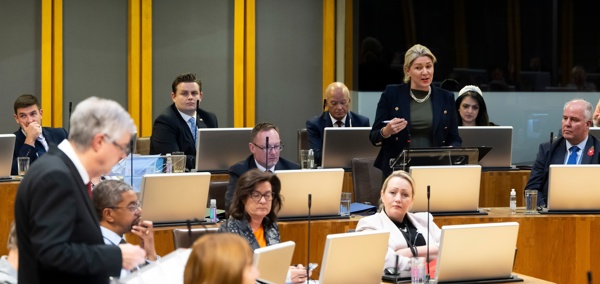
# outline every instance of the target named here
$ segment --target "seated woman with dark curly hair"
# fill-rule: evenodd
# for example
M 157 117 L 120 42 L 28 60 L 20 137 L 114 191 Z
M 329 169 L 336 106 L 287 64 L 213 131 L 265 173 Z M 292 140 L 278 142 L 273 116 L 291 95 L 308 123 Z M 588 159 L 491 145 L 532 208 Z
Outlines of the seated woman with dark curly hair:
M 238 234 L 245 238 L 253 249 L 280 243 L 280 238 L 279 228 L 277 224 L 277 215 L 282 205 L 282 198 L 280 194 L 281 188 L 281 183 L 278 177 L 272 173 L 266 172 L 262 172 L 256 169 L 252 169 L 240 176 L 237 183 L 233 199 L 229 209 L 229 219 L 219 227 L 219 232 L 229 232 Z M 296 266 L 291 266 L 288 275 L 292 283 L 302 283 L 306 281 L 306 269 L 301 265 Z

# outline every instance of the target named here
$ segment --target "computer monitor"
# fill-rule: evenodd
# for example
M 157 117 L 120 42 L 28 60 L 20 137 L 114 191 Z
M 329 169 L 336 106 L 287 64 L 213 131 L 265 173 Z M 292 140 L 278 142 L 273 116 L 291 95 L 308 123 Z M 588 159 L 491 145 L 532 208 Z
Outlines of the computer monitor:
M 352 158 L 375 158 L 380 150 L 380 147 L 373 146 L 369 139 L 369 136 L 371 129 L 370 127 L 328 127 L 324 129 L 324 135 L 322 155 L 322 168 L 352 168 Z
M 549 213 L 581 213 L 579 214 L 592 213 L 596 214 L 600 213 L 600 192 L 598 182 L 598 178 L 600 175 L 600 165 L 596 164 L 586 164 L 572 165 L 556 164 L 549 167 L 549 173 L 547 205 Z
M 286 242 L 280 243 L 256 249 L 254 251 L 253 263 L 259 271 L 260 275 L 258 279 L 261 283 L 276 284 L 281 283 L 285 283 L 286 278 L 292 259 L 295 247 L 295 243 L 291 240 Z
M 252 128 L 198 128 L 198 143 L 196 153 L 196 163 L 195 167 L 196 171 L 208 171 L 212 173 L 225 173 L 233 165 L 245 159 L 251 154 L 248 145 L 252 139 L 251 134 Z
M 14 148 L 16 137 L 14 134 L 0 134 L 0 178 L 6 179 L 10 179 L 11 173 Z
M 510 169 L 512 160 L 512 138 L 513 126 L 459 126 L 459 135 L 463 141 L 461 146 L 469 147 L 487 146 L 492 149 L 478 162 L 483 168 L 504 169 Z

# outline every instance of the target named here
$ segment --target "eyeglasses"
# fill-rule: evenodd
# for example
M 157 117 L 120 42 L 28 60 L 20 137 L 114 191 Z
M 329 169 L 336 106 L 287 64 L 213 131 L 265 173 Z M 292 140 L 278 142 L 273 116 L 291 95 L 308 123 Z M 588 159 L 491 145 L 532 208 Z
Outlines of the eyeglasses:
M 278 145 L 274 145 L 269 147 L 268 148 L 268 151 L 273 151 L 280 152 L 284 147 L 284 145 L 282 144 Z M 252 144 L 263 151 L 265 151 L 267 148 L 267 147 L 264 147 L 260 146 L 253 142 L 251 142 Z
M 108 207 L 106 208 L 117 209 L 121 208 L 123 209 L 127 209 L 131 212 L 134 213 L 138 211 L 141 207 L 141 203 L 140 201 L 136 201 L 135 204 L 129 205 L 125 207 Z
M 250 196 L 254 201 L 259 202 L 264 197 L 265 200 L 268 201 L 272 201 L 274 196 L 272 192 L 268 192 L 264 194 L 262 194 L 258 192 L 255 191 L 250 194 Z
M 128 144 L 125 146 L 120 145 L 113 140 L 108 134 L 104 134 L 105 138 L 106 139 L 119 149 L 125 156 L 128 156 L 130 153 L 130 145 Z

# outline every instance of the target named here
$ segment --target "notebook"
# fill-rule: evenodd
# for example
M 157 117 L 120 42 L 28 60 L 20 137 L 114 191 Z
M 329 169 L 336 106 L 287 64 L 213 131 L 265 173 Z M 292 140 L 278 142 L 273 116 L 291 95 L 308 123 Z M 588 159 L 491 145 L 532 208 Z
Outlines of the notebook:
M 319 284 L 343 283 L 380 284 L 384 265 L 386 252 L 388 248 L 389 231 L 364 231 L 359 232 L 326 235 L 327 236 L 319 278 Z
M 566 165 L 558 164 L 556 165 L 550 165 L 547 203 L 548 213 L 600 213 L 600 192 L 598 184 L 598 178 L 600 175 L 600 165 Z
M 198 128 L 198 142 L 196 154 L 196 171 L 209 171 L 213 173 L 221 173 L 226 172 L 233 165 L 245 159 L 251 154 L 248 145 L 251 140 L 251 132 L 252 128 Z
M 272 245 L 254 250 L 254 257 L 253 262 L 260 273 L 258 280 L 259 283 L 277 284 L 282 283 L 286 283 L 286 276 L 293 256 L 295 245 L 296 244 L 292 241 L 285 242 Z
M 351 168 L 351 162 L 353 158 L 375 158 L 381 148 L 373 146 L 369 139 L 371 128 L 369 127 L 326 127 L 324 130 L 324 135 L 322 153 L 322 168 Z
M 469 126 L 459 126 L 459 135 L 462 140 L 462 146 L 467 147 L 487 146 L 491 148 L 490 152 L 481 159 L 479 163 L 484 169 L 488 168 L 501 169 L 510 169 L 512 162 L 512 136 L 513 126 L 477 126 L 473 127 Z
M 511 274 L 515 256 L 519 224 L 515 222 L 507 222 L 503 223 L 495 223 L 443 226 L 437 258 L 435 279 L 440 283 L 474 283 L 519 282 L 523 280 Z
M 143 176 L 140 194 L 141 207 L 143 211 L 143 219 L 153 221 L 154 226 L 176 225 L 185 224 L 189 220 L 197 222 L 203 222 L 205 218 L 211 173 L 203 172 L 201 173 L 181 173 L 159 174 L 148 174 Z
M 487 214 L 478 210 L 480 190 L 481 166 L 477 165 L 464 165 L 460 166 L 411 166 L 409 172 L 415 181 L 414 200 L 411 210 L 413 212 L 427 212 L 427 187 L 430 186 L 430 213 L 434 215 L 444 215 Z
M 311 218 L 317 219 L 338 218 L 344 218 L 339 213 L 344 171 L 341 167 L 334 169 L 289 170 L 274 171 L 281 182 L 281 193 L 283 200 L 281 209 L 277 215 L 280 220 L 303 220 L 307 219 L 308 213 L 308 194 L 312 194 L 311 211 Z
M 7 180 L 12 180 L 11 173 L 12 163 L 16 136 L 13 134 L 0 134 L 0 179 Z

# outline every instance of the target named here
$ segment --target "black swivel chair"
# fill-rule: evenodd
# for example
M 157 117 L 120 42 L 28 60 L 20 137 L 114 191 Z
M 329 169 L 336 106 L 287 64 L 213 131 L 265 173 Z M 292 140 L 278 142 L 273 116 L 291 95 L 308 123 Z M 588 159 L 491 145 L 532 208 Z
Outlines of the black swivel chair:
M 352 167 L 353 189 L 354 201 L 360 203 L 368 203 L 377 207 L 380 198 L 380 194 L 383 178 L 382 172 L 373 166 L 375 158 L 352 158 Z

